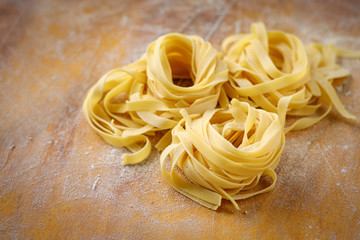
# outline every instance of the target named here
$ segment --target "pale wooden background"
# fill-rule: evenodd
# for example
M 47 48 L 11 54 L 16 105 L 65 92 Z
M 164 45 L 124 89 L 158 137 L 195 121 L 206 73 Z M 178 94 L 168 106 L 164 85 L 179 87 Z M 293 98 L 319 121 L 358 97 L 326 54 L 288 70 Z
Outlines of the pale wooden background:
M 278 29 L 296 34 L 306 43 L 313 41 L 324 43 L 333 42 L 342 47 L 360 50 L 360 1 L 190 1 L 167 1 L 163 0 L 145 1 L 92 1 L 0 0 L 0 233 L 1 239 L 249 239 L 360 239 L 360 172 L 359 165 L 360 157 L 359 122 L 345 121 L 335 112 L 315 126 L 307 130 L 288 134 L 286 147 L 277 170 L 279 181 L 272 192 L 239 202 L 241 210 L 237 212 L 227 200 L 218 211 L 211 211 L 191 201 L 174 191 L 161 176 L 159 166 L 159 154 L 154 150 L 146 163 L 135 166 L 120 166 L 121 154 L 126 150 L 108 145 L 90 129 L 81 112 L 81 105 L 88 88 L 107 70 L 127 64 L 141 56 L 148 44 L 162 34 L 173 32 L 201 35 L 219 48 L 221 40 L 229 34 L 249 31 L 250 24 L 255 21 L 263 21 L 269 29 Z M 342 60 L 342 64 L 352 70 L 352 77 L 346 81 L 338 94 L 348 110 L 360 119 L 360 60 Z

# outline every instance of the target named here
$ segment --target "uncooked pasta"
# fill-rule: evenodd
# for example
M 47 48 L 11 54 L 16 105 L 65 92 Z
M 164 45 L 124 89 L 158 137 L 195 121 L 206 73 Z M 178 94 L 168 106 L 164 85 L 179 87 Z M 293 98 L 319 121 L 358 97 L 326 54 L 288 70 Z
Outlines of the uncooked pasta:
M 115 146 L 125 146 L 134 153 L 123 155 L 123 164 L 133 164 L 142 161 L 150 154 L 151 144 L 148 137 L 158 131 L 172 129 L 182 117 L 179 112 L 182 108 L 191 113 L 202 113 L 208 109 L 214 109 L 218 103 L 222 88 L 222 84 L 228 80 L 228 72 L 226 64 L 220 59 L 215 49 L 207 42 L 196 36 L 188 36 L 180 34 L 169 34 L 161 37 L 149 45 L 145 55 L 139 60 L 121 69 L 114 69 L 103 76 L 90 90 L 83 105 L 83 110 L 88 121 L 92 128 L 109 143 Z M 158 145 L 158 149 L 163 149 L 169 142 L 166 136 Z M 226 99 L 224 92 L 222 99 Z
M 138 60 L 124 67 L 112 70 L 105 74 L 89 91 L 83 105 L 84 114 L 91 127 L 109 144 L 128 148 L 132 153 L 123 154 L 123 164 L 133 164 L 141 162 L 148 157 L 152 149 L 149 137 L 159 132 L 163 135 L 156 145 L 157 150 L 162 151 L 160 162 L 162 174 L 176 190 L 202 205 L 215 210 L 221 205 L 222 199 L 230 200 L 235 207 L 240 209 L 236 201 L 269 191 L 274 188 L 276 181 L 275 169 L 278 163 L 285 144 L 285 133 L 291 130 L 299 130 L 312 126 L 328 114 L 333 106 L 343 116 L 350 119 L 356 118 L 344 108 L 332 85 L 334 80 L 349 76 L 350 72 L 336 63 L 337 57 L 360 57 L 360 53 L 337 48 L 332 45 L 312 44 L 305 46 L 297 36 L 279 31 L 267 31 L 263 23 L 256 23 L 251 26 L 251 33 L 229 36 L 222 42 L 223 53 L 217 52 L 210 44 L 199 37 L 173 33 L 162 36 L 150 44 L 142 57 Z M 296 117 L 295 122 L 288 124 L 288 116 Z M 266 176 L 272 180 L 264 185 Z
M 333 105 L 342 116 L 351 119 L 355 119 L 354 115 L 348 113 L 340 101 L 332 85 L 333 80 L 349 76 L 349 71 L 336 63 L 336 56 L 351 57 L 360 57 L 360 53 L 345 51 L 330 45 L 313 44 L 306 46 L 294 35 L 279 31 L 267 31 L 263 23 L 256 23 L 251 25 L 251 33 L 229 36 L 223 41 L 222 46 L 225 54 L 224 60 L 228 63 L 230 73 L 229 82 L 225 85 L 228 95 L 247 101 L 252 101 L 253 105 L 269 111 L 278 113 L 284 127 L 286 115 L 302 117 L 290 126 L 286 127 L 285 131 L 304 129 L 316 123 L 329 113 Z M 326 107 L 325 113 L 319 116 L 313 116 L 320 107 Z
M 184 118 L 172 131 L 172 143 L 163 151 L 160 161 L 163 174 L 175 189 L 197 202 L 212 209 L 216 209 L 220 206 L 222 198 L 230 200 L 238 210 L 239 208 L 235 200 L 244 199 L 270 190 L 275 186 L 276 176 L 274 170 L 278 163 L 285 143 L 284 133 L 277 114 L 254 108 L 243 102 L 233 99 L 227 110 L 216 109 L 207 111 L 201 116 L 189 116 L 185 110 L 183 112 Z M 273 182 L 266 188 L 254 190 L 262 176 L 270 176 Z M 177 168 L 187 176 L 188 182 L 177 173 Z M 169 171 L 165 170 L 166 160 L 170 158 Z

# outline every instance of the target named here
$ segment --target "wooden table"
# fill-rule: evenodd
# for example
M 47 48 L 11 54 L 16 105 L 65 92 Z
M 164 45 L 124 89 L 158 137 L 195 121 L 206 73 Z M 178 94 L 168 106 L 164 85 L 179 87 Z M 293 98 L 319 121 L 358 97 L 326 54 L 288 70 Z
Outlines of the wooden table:
M 150 42 L 166 32 L 177 32 L 199 35 L 210 41 L 218 50 L 222 39 L 230 34 L 249 31 L 251 22 L 263 21 L 269 29 L 278 29 L 296 34 L 306 43 L 317 41 L 322 43 L 335 42 L 338 46 L 360 50 L 360 1 L 354 1 L 203 1 L 154 1 L 114 0 L 94 1 L 0 0 L 0 239 L 257 239 L 360 239 L 360 123 L 344 120 L 334 110 L 328 117 L 309 129 L 288 134 L 285 150 L 277 169 L 278 183 L 272 192 L 241 201 L 239 212 L 227 201 L 216 211 L 208 210 L 174 191 L 161 175 L 159 165 L 159 153 L 154 149 L 147 162 L 134 166 L 120 166 L 121 154 L 126 150 L 110 146 L 91 130 L 84 118 L 81 108 L 87 90 L 109 69 L 125 65 L 141 56 Z M 352 70 L 352 77 L 346 80 L 339 95 L 348 110 L 360 119 L 360 60 L 342 60 L 341 64 Z

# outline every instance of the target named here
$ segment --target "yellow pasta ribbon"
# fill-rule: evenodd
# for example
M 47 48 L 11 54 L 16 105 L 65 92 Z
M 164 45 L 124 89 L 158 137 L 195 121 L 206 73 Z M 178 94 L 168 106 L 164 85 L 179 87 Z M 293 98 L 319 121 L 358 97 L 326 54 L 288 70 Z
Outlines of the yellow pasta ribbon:
M 216 51 L 210 44 L 199 37 L 172 33 L 163 36 L 150 44 L 145 54 L 137 61 L 121 69 L 114 69 L 106 74 L 90 89 L 83 105 L 83 111 L 87 120 L 92 128 L 111 145 L 126 147 L 134 153 L 123 155 L 123 164 L 134 164 L 142 161 L 150 154 L 151 144 L 147 136 L 159 131 L 172 129 L 183 118 L 179 110 L 184 109 L 193 114 L 201 114 L 208 109 L 214 109 L 217 105 L 222 92 L 223 105 L 227 105 L 225 94 L 222 90 L 222 84 L 228 80 L 228 70 L 226 64 L 221 60 Z M 157 149 L 164 149 L 170 142 L 169 134 L 165 134 L 164 138 L 157 145 Z
M 285 142 L 284 133 L 277 114 L 253 108 L 249 104 L 233 99 L 228 110 L 215 109 L 206 111 L 201 117 L 187 114 L 186 110 L 182 111 L 184 118 L 172 131 L 172 143 L 163 152 L 160 158 L 162 173 L 165 177 L 176 190 L 202 205 L 215 210 L 220 206 L 222 198 L 229 199 L 238 210 L 239 208 L 235 200 L 244 199 L 262 193 L 270 191 L 275 186 L 276 176 L 274 169 L 278 164 Z M 261 176 L 269 176 L 273 179 L 271 185 L 263 189 L 256 189 Z M 177 168 L 185 174 L 188 180 L 182 178 L 176 170 Z M 165 161 L 170 159 L 170 165 Z M 166 170 L 167 166 L 171 170 Z
M 152 94 L 154 96 L 170 105 L 171 108 L 175 108 L 178 115 L 179 109 L 183 108 L 190 113 L 202 114 L 205 110 L 217 107 L 222 84 L 228 81 L 228 70 L 226 65 L 219 57 L 216 50 L 212 47 L 210 43 L 197 36 L 186 36 L 181 34 L 171 33 L 160 37 L 154 42 L 149 45 L 146 52 L 148 82 L 148 87 Z
M 176 190 L 202 205 L 215 210 L 220 206 L 222 199 L 229 199 L 238 210 L 236 201 L 269 191 L 274 188 L 276 181 L 275 169 L 284 148 L 286 132 L 310 127 L 328 114 L 333 106 L 343 116 L 350 119 L 356 119 L 343 106 L 332 85 L 334 80 L 348 76 L 350 72 L 336 63 L 337 57 L 360 58 L 360 53 L 337 48 L 332 45 L 311 44 L 306 46 L 294 35 L 279 31 L 267 31 L 263 23 L 256 23 L 251 26 L 251 33 L 229 36 L 222 42 L 223 58 L 210 44 L 199 37 L 173 33 L 161 36 L 149 45 L 144 55 L 138 60 L 127 66 L 109 71 L 90 89 L 83 104 L 83 112 L 90 126 L 109 144 L 128 148 L 132 153 L 124 154 L 122 164 L 136 164 L 147 158 L 151 151 L 150 136 L 161 130 L 166 132 L 155 146 L 162 151 L 160 161 L 162 174 Z M 268 175 L 273 182 L 267 187 L 259 187 L 260 178 Z M 285 124 L 287 116 L 299 117 L 290 127 Z M 325 112 L 315 116 L 320 108 L 325 108 Z
M 337 95 L 332 85 L 333 79 L 348 77 L 349 71 L 339 66 L 336 62 L 336 56 L 355 57 L 360 57 L 360 53 L 353 52 L 337 49 L 331 45 L 313 44 L 306 46 L 294 35 L 279 31 L 267 31 L 263 23 L 256 23 L 251 25 L 251 33 L 229 36 L 222 42 L 222 48 L 225 53 L 224 61 L 228 63 L 230 75 L 229 82 L 224 86 L 228 96 L 251 102 L 253 106 L 260 107 L 265 110 L 278 113 L 284 127 L 286 115 L 302 117 L 290 126 L 286 127 L 285 131 L 304 129 L 314 124 L 327 115 L 333 105 L 341 115 L 350 119 L 357 119 L 353 115 L 347 112 Z M 313 117 L 317 110 L 323 106 L 328 109 L 321 116 Z
M 86 118 L 91 127 L 106 141 L 113 146 L 125 146 L 133 152 L 132 154 L 123 154 L 123 164 L 134 164 L 139 162 L 146 158 L 150 153 L 151 149 L 151 144 L 148 138 L 141 134 L 150 132 L 154 127 L 142 123 L 140 119 L 130 113 L 122 114 L 116 114 L 117 110 L 122 106 L 123 98 L 127 96 L 137 86 L 146 81 L 146 76 L 144 73 L 146 64 L 144 60 L 140 60 L 122 69 L 115 69 L 102 76 L 100 80 L 90 89 L 86 98 L 83 104 L 83 111 Z

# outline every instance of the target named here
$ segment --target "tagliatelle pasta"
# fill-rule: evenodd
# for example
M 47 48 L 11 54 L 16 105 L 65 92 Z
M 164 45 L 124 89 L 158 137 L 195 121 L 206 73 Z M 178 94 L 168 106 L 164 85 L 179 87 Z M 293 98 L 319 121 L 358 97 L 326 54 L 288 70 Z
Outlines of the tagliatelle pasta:
M 183 108 L 188 112 L 201 114 L 207 109 L 212 109 L 217 106 L 222 84 L 228 80 L 228 72 L 227 65 L 218 57 L 217 52 L 210 43 L 206 42 L 201 38 L 196 36 L 186 36 L 178 34 L 168 34 L 159 38 L 154 42 L 150 44 L 146 52 L 148 83 L 148 87 L 154 96 L 167 102 L 171 107 L 176 109 Z
M 252 101 L 253 105 L 272 112 L 277 112 L 284 127 L 286 115 L 302 117 L 286 129 L 286 131 L 304 129 L 316 123 L 329 113 L 333 105 L 342 116 L 351 119 L 356 119 L 353 115 L 347 112 L 338 97 L 332 85 L 334 79 L 345 77 L 349 75 L 349 71 L 339 66 L 336 62 L 336 56 L 355 57 L 360 57 L 360 53 L 348 52 L 338 49 L 331 45 L 325 45 L 313 44 L 306 46 L 294 35 L 278 31 L 267 31 L 262 23 L 256 23 L 251 25 L 251 33 L 231 36 L 223 40 L 222 47 L 225 52 L 224 60 L 228 63 L 230 74 L 229 82 L 225 87 L 229 96 L 248 101 Z M 322 106 L 326 107 L 327 111 L 319 117 L 310 117 Z
M 202 116 L 190 116 L 183 110 L 184 119 L 172 130 L 172 143 L 163 152 L 160 159 L 161 163 L 162 173 L 175 189 L 197 202 L 212 209 L 216 209 L 220 204 L 222 198 L 228 199 L 238 208 L 235 200 L 244 199 L 270 190 L 274 187 L 276 180 L 274 169 L 278 164 L 285 141 L 284 133 L 277 114 L 253 108 L 246 103 L 233 99 L 228 110 L 215 109 L 206 111 Z M 272 184 L 266 188 L 249 192 L 257 186 L 261 176 L 271 176 Z M 183 179 L 176 171 L 178 167 L 190 181 Z M 170 171 L 165 170 L 166 159 L 170 159 Z
M 142 133 L 151 133 L 153 127 L 143 123 L 140 118 L 129 112 L 125 114 L 116 114 L 116 110 L 122 106 L 120 102 L 124 102 L 130 93 L 137 93 L 137 86 L 142 83 L 146 82 L 145 67 L 146 65 L 143 59 L 121 69 L 115 69 L 102 76 L 100 80 L 90 89 L 86 98 L 83 104 L 83 111 L 86 118 L 91 127 L 106 141 L 113 146 L 126 146 L 135 153 L 131 154 L 123 154 L 123 163 L 129 164 L 138 162 L 147 157 L 151 150 L 151 145 L 149 139 Z
M 111 145 L 127 147 L 132 153 L 123 155 L 123 164 L 134 164 L 142 161 L 152 152 L 149 137 L 159 131 L 166 132 L 156 145 L 157 149 L 163 151 L 160 158 L 162 174 L 176 190 L 202 205 L 216 210 L 221 204 L 221 199 L 229 199 L 238 210 L 236 201 L 269 191 L 274 188 L 276 181 L 275 169 L 278 163 L 285 144 L 285 133 L 291 130 L 304 129 L 314 124 L 327 115 L 334 106 L 342 116 L 351 119 L 356 118 L 346 111 L 339 99 L 332 85 L 334 80 L 348 76 L 350 72 L 336 64 L 336 57 L 360 57 L 360 53 L 336 48 L 331 45 L 313 44 L 306 46 L 294 35 L 278 31 L 267 31 L 261 22 L 251 25 L 251 33 L 230 36 L 223 41 L 224 59 L 210 44 L 199 37 L 172 33 L 160 37 L 149 45 L 144 55 L 137 61 L 120 69 L 114 69 L 106 74 L 90 89 L 83 105 L 84 114 L 91 127 Z M 292 125 L 286 126 L 286 116 L 300 117 Z M 265 176 L 271 177 L 272 182 L 267 186 L 261 185 L 260 179 Z M 318 117 L 317 112 L 323 106 L 326 111 Z
M 220 59 L 215 49 L 207 42 L 196 36 L 188 36 L 180 34 L 169 34 L 161 37 L 149 45 L 146 54 L 139 60 L 121 69 L 114 69 L 106 74 L 91 88 L 83 105 L 83 110 L 88 121 L 93 129 L 109 143 L 115 146 L 125 146 L 134 154 L 123 154 L 123 164 L 133 164 L 144 160 L 150 153 L 151 145 L 147 136 L 152 135 L 157 131 L 172 129 L 182 117 L 179 111 L 184 108 L 190 113 L 202 113 L 208 109 L 213 109 L 217 106 L 221 91 L 221 85 L 228 80 L 228 72 L 226 64 Z M 162 149 L 170 142 L 167 134 L 158 145 L 158 149 Z

